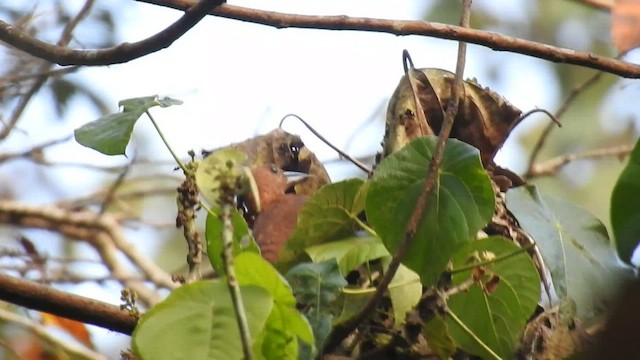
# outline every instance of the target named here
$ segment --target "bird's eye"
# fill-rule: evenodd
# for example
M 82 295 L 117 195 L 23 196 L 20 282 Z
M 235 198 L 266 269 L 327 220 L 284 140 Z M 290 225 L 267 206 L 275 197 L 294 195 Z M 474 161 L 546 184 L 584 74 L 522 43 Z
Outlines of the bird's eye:
M 271 164 L 270 169 L 272 173 L 277 174 L 279 171 L 279 169 L 275 164 Z
M 293 157 L 296 158 L 298 157 L 301 149 L 304 145 L 300 143 L 292 143 L 290 144 L 289 145 L 289 149 Z

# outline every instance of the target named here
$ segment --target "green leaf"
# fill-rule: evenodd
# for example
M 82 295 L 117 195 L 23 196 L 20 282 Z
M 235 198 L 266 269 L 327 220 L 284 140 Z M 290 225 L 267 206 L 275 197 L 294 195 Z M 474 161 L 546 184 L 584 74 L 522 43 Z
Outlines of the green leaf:
M 414 272 L 405 266 L 401 264 L 388 287 L 394 315 L 394 326 L 397 327 L 405 322 L 407 312 L 413 308 L 420 300 L 422 293 L 422 286 L 419 276 Z M 375 286 L 363 289 L 357 289 L 347 288 L 343 289 L 344 303 L 341 315 L 339 321 L 345 320 L 359 312 L 365 304 L 376 291 Z M 383 259 L 386 272 L 390 257 Z
M 247 159 L 247 155 L 238 150 L 231 148 L 223 148 L 212 153 L 202 160 L 198 165 L 195 176 L 197 185 L 201 195 L 212 205 L 219 204 L 221 194 L 221 185 L 228 185 L 233 184 L 237 186 L 236 192 L 241 193 L 249 190 L 251 176 L 248 176 L 249 169 L 245 166 Z
M 130 139 L 135 123 L 146 111 L 155 106 L 167 107 L 168 106 L 181 104 L 181 101 L 169 98 L 164 98 L 160 99 L 156 96 L 149 96 L 147 97 L 135 98 L 123 100 L 118 104 L 123 108 L 122 112 L 106 115 L 96 120 L 86 124 L 74 131 L 76 141 L 83 146 L 88 147 L 107 155 L 125 155 L 125 151 Z
M 640 141 L 639 139 L 630 155 L 629 160 L 625 168 L 620 175 L 612 192 L 610 213 L 612 229 L 618 254 L 622 260 L 631 265 L 633 253 L 640 241 Z
M 422 218 L 419 221 L 411 249 L 406 255 L 403 263 L 419 274 L 424 285 L 428 286 L 435 283 L 452 255 L 475 235 L 492 217 L 495 205 L 494 193 L 489 179 L 480 161 L 478 150 L 463 142 L 450 138 L 446 144 L 443 159 L 434 190 L 427 200 Z M 424 184 L 437 139 L 433 136 L 418 138 L 383 160 L 376 170 L 369 186 L 366 201 L 366 210 L 367 218 L 391 253 L 395 252 L 404 237 L 407 225 L 416 205 Z
M 429 346 L 440 359 L 449 359 L 457 351 L 456 345 L 449 333 L 447 325 L 444 319 L 440 315 L 436 315 L 434 318 L 425 323 L 423 330 L 423 334 Z
M 296 308 L 296 300 L 289 285 L 271 264 L 255 253 L 245 252 L 235 258 L 236 276 L 241 285 L 254 285 L 259 286 L 267 290 L 273 299 L 274 307 L 266 323 L 264 332 L 260 339 L 261 354 L 267 359 L 296 359 L 298 355 L 298 338 L 309 344 L 314 344 L 314 337 L 309 323 L 305 318 Z
M 534 185 L 512 189 L 507 192 L 507 208 L 514 214 L 522 228 L 530 234 L 537 243 L 546 265 L 551 273 L 555 290 L 561 298 L 567 298 L 576 304 L 576 315 L 584 321 L 604 312 L 615 297 L 619 282 L 633 275 L 632 269 L 623 266 L 618 260 L 612 248 L 606 229 L 602 223 L 587 211 L 560 199 L 552 197 L 540 196 Z
M 295 306 L 296 302 L 290 286 L 282 276 L 273 266 L 256 253 L 244 253 L 235 258 L 236 276 L 241 285 L 257 285 L 267 290 L 273 298 L 274 302 L 284 305 Z
M 309 247 L 305 250 L 314 263 L 318 263 L 331 259 L 335 259 L 338 265 L 341 275 L 345 276 L 351 271 L 361 265 L 369 261 L 384 257 L 390 255 L 382 242 L 379 238 L 371 236 L 363 237 L 351 237 L 343 240 L 330 242 Z
M 208 213 L 206 218 L 205 235 L 207 246 L 207 254 L 213 268 L 219 273 L 223 273 L 223 264 L 222 255 L 223 247 L 222 240 L 223 224 L 220 218 L 216 214 Z M 233 209 L 231 215 L 233 230 L 233 254 L 236 256 L 244 252 L 250 252 L 259 254 L 260 250 L 246 222 L 241 213 L 237 209 Z M 216 211 L 220 211 L 218 208 Z
M 320 263 L 304 263 L 296 266 L 289 270 L 286 276 L 294 289 L 298 305 L 299 304 L 311 310 L 305 314 L 313 329 L 316 340 L 316 347 L 321 348 L 322 344 L 328 335 L 327 324 L 330 324 L 332 316 L 332 308 L 340 291 L 347 283 L 341 275 L 338 269 L 337 263 L 333 259 L 328 261 Z
M 540 296 L 540 280 L 535 266 L 530 256 L 510 240 L 500 237 L 491 237 L 471 242 L 452 258 L 453 269 L 471 268 L 467 270 L 455 273 L 452 280 L 455 287 L 473 277 L 473 265 L 495 260 L 481 266 L 485 273 L 467 290 L 452 296 L 448 299 L 447 305 L 449 314 L 445 319 L 451 336 L 459 347 L 466 351 L 486 359 L 496 358 L 491 354 L 498 354 L 502 359 L 511 358 L 516 343 L 529 317 L 533 314 Z M 453 317 L 459 319 L 461 323 L 454 321 Z
M 199 281 L 178 287 L 163 301 L 143 315 L 133 334 L 132 341 L 133 349 L 138 359 L 169 360 L 187 359 L 243 359 L 243 354 L 241 340 L 234 309 L 227 285 L 219 281 Z M 253 339 L 260 334 L 272 309 L 273 301 L 268 291 L 256 286 L 240 286 L 250 331 Z
M 375 288 L 359 289 L 344 288 L 343 291 L 343 295 L 338 298 L 341 303 L 341 311 L 337 319 L 332 322 L 336 323 L 340 323 L 349 319 L 360 312 L 372 296 L 375 291 Z
M 389 285 L 388 289 L 393 309 L 395 322 L 394 323 L 394 327 L 398 327 L 405 322 L 407 312 L 413 308 L 420 300 L 422 293 L 422 286 L 419 275 L 403 265 L 401 264 Z
M 363 198 L 359 191 L 363 188 L 364 181 L 360 179 L 350 179 L 345 181 L 327 185 L 318 190 L 305 204 L 298 215 L 297 226 L 283 250 L 284 254 L 279 257 L 286 259 L 294 259 L 309 246 L 345 237 L 354 233 L 355 217 L 364 209 Z

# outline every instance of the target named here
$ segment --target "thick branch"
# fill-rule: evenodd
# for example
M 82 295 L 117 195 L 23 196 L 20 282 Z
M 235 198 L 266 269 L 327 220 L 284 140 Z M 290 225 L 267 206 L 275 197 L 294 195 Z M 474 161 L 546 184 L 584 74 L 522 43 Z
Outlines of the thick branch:
M 59 291 L 48 286 L 14 278 L 0 273 L 0 299 L 17 305 L 86 323 L 95 325 L 125 334 L 130 336 L 137 323 L 137 319 L 126 310 L 122 310 L 117 306 L 88 298 Z
M 185 14 L 178 20 L 162 31 L 146 39 L 133 43 L 123 43 L 114 47 L 100 50 L 75 50 L 49 44 L 34 38 L 20 30 L 0 20 L 0 40 L 9 44 L 24 52 L 60 65 L 106 65 L 122 63 L 141 57 L 168 47 L 194 26 L 215 7 L 221 4 L 224 0 L 202 0 L 197 3 L 193 2 L 184 8 Z
M 559 63 L 567 63 L 596 69 L 630 78 L 640 78 L 640 65 L 635 64 L 589 53 L 572 50 L 503 35 L 497 33 L 432 22 L 404 20 L 394 20 L 339 16 L 315 16 L 291 14 L 259 10 L 224 4 L 214 9 L 211 14 L 216 16 L 280 28 L 300 28 L 334 30 L 346 30 L 388 33 L 401 36 L 408 35 L 419 35 L 466 42 L 488 47 L 497 51 L 505 51 L 523 54 Z M 143 2 L 183 10 L 187 9 L 193 4 L 193 0 L 136 0 Z

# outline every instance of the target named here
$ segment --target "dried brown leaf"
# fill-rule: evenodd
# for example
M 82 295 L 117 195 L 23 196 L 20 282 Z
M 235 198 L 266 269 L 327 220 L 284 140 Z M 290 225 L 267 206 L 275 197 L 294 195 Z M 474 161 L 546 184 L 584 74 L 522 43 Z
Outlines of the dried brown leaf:
M 446 70 L 426 68 L 417 70 L 411 69 L 401 79 L 389 103 L 387 111 L 386 131 L 384 141 L 384 157 L 398 150 L 417 137 L 439 133 L 443 123 L 446 107 L 450 100 L 454 74 Z M 496 153 L 500 148 L 519 119 L 521 112 L 498 94 L 487 88 L 483 88 L 474 80 L 465 80 L 460 105 L 450 137 L 467 142 L 480 150 L 483 164 L 487 165 L 491 163 Z M 423 109 L 427 125 L 416 123 L 420 117 L 416 114 L 419 108 Z M 415 98 L 419 98 L 420 106 L 416 106 Z M 417 97 L 413 92 L 418 91 Z M 413 90 L 410 83 L 414 83 Z

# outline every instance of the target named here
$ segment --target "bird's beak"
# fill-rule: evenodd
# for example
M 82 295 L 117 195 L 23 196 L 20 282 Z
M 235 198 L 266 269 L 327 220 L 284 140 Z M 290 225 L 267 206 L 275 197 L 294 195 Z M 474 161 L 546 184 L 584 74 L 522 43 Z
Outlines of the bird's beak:
M 287 180 L 287 188 L 291 188 L 294 186 L 303 182 L 309 178 L 309 175 L 305 173 L 294 171 L 284 171 L 284 174 Z

